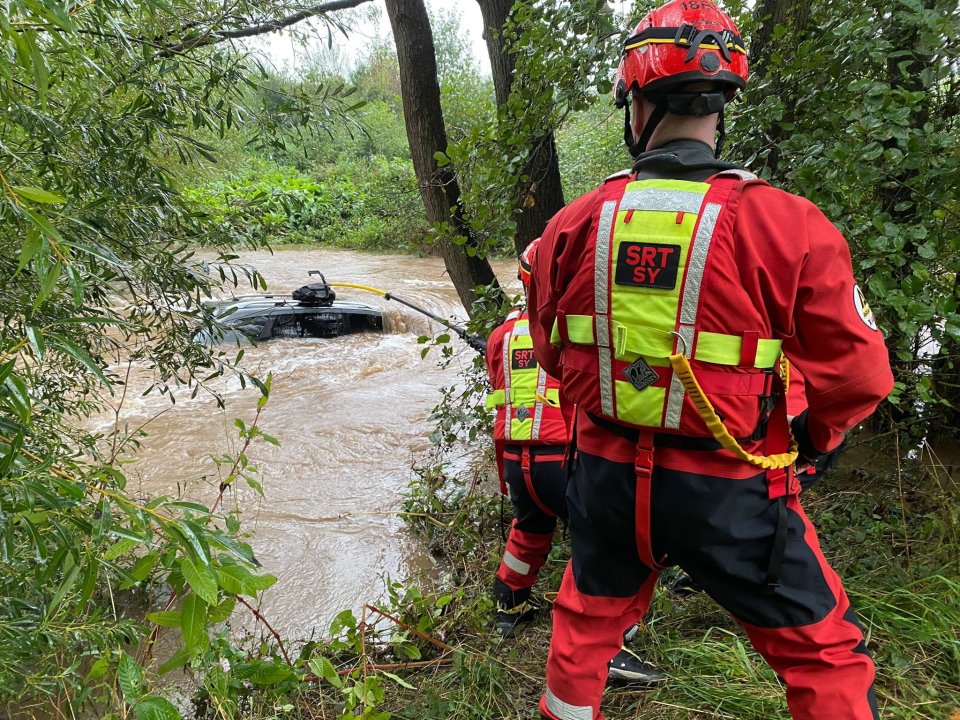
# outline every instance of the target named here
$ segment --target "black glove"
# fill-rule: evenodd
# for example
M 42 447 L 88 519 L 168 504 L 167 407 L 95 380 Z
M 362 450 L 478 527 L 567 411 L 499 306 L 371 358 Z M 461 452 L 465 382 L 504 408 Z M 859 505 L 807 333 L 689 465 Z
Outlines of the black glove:
M 472 335 L 465 338 L 468 345 L 482 356 L 485 356 L 487 346 L 487 342 L 481 337 L 477 335 Z
M 801 465 L 810 464 L 814 464 L 825 454 L 814 447 L 809 436 L 808 423 L 808 410 L 805 410 L 791 420 L 791 428 L 794 438 L 797 442 L 798 446 L 798 457 L 796 462 Z
M 838 467 L 840 455 L 848 449 L 848 441 L 846 436 L 838 446 L 829 452 L 823 453 L 815 449 L 810 441 L 807 425 L 808 410 L 804 410 L 801 414 L 795 417 L 791 423 L 791 428 L 798 443 L 798 464 L 805 464 L 810 463 L 810 467 L 798 474 L 798 479 L 801 485 L 802 490 L 806 490 L 822 477 L 826 472 Z

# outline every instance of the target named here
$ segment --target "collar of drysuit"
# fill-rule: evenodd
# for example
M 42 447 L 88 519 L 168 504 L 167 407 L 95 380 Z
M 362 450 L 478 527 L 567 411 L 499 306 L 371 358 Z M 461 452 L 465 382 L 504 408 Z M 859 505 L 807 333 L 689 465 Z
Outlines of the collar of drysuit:
M 632 169 L 637 175 L 636 180 L 664 178 L 701 182 L 711 176 L 724 170 L 739 169 L 738 165 L 716 159 L 713 148 L 701 141 L 692 139 L 679 139 L 671 141 L 660 147 L 644 152 L 637 157 Z

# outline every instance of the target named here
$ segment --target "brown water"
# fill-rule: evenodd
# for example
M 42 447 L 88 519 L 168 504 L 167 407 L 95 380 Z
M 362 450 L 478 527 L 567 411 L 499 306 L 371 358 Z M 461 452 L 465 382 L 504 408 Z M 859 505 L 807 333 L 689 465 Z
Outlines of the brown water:
M 245 529 L 253 531 L 251 543 L 265 570 L 278 576 L 278 583 L 264 594 L 263 613 L 288 638 L 326 632 L 333 615 L 345 608 L 355 609 L 382 596 L 386 578 L 402 580 L 416 570 L 431 567 L 431 560 L 396 515 L 415 457 L 428 448 L 429 414 L 439 397 L 438 388 L 456 383 L 458 369 L 470 363 L 474 352 L 455 339 L 455 358 L 449 367 L 439 368 L 437 353 L 422 360 L 416 336 L 441 332 L 440 325 L 373 294 L 337 288 L 338 297 L 364 301 L 384 308 L 387 332 L 329 339 L 275 340 L 246 349 L 243 367 L 262 376 L 273 371 L 273 388 L 259 425 L 282 443 L 279 448 L 260 443 L 249 452 L 267 497 L 263 501 L 240 481 L 237 502 Z M 175 406 L 163 396 L 141 397 L 132 389 L 150 379 L 140 370 L 120 411 L 120 427 L 147 424 L 143 449 L 126 469 L 134 492 L 147 497 L 176 493 L 185 486 L 187 498 L 213 503 L 221 474 L 211 457 L 239 449 L 234 418 L 252 421 L 259 393 L 232 379 L 218 386 L 227 403 L 223 411 L 204 393 L 191 400 L 189 388 L 178 393 Z M 368 255 L 346 251 L 300 250 L 248 254 L 241 261 L 257 268 L 267 280 L 270 292 L 288 292 L 309 281 L 306 270 L 321 269 L 329 281 L 347 281 L 383 288 L 444 317 L 465 315 L 439 259 Z M 515 270 L 509 261 L 494 267 L 501 278 L 510 278 Z M 105 418 L 101 430 L 112 430 L 114 418 Z

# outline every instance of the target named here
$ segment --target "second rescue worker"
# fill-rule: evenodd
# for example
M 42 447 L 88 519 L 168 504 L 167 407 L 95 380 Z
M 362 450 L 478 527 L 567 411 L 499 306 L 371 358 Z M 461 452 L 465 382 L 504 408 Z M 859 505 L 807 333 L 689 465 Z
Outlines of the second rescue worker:
M 723 105 L 747 85 L 747 54 L 735 24 L 709 0 L 673 1 L 650 13 L 626 41 L 616 83 L 616 103 L 628 110 L 624 137 L 636 161 L 632 169 L 614 176 L 558 213 L 545 230 L 532 276 L 529 324 L 537 357 L 577 406 L 578 461 L 567 491 L 572 553 L 557 599 L 541 714 L 553 720 L 598 720 L 607 662 L 618 650 L 622 631 L 647 611 L 660 569 L 678 564 L 744 627 L 754 647 L 784 680 L 790 713 L 797 720 L 873 720 L 878 717 L 873 690 L 874 666 L 842 584 L 821 553 L 814 529 L 801 508 L 793 461 L 804 467 L 841 444 L 845 432 L 868 416 L 893 387 L 883 336 L 853 278 L 849 250 L 843 237 L 811 202 L 773 187 L 714 155 L 715 136 L 723 138 Z M 808 410 L 793 420 L 792 442 L 779 366 L 782 352 L 805 378 Z
M 531 590 L 549 554 L 558 519 L 567 517 L 565 497 L 568 474 L 565 461 L 569 439 L 569 404 L 562 402 L 559 382 L 544 371 L 534 355 L 526 311 L 515 308 L 488 338 L 485 358 L 493 392 L 488 397 L 488 406 L 497 409 L 494 431 L 502 493 L 509 491 L 515 514 L 503 556 L 495 578 L 493 592 L 497 605 L 494 628 L 505 637 L 511 637 L 520 625 L 533 619 L 539 607 L 531 601 Z M 623 646 L 609 664 L 610 680 L 647 685 L 663 681 L 664 675 L 657 668 L 643 661 L 627 648 Z M 531 266 L 539 245 L 539 237 L 524 250 L 519 262 L 518 273 L 525 291 L 529 288 Z

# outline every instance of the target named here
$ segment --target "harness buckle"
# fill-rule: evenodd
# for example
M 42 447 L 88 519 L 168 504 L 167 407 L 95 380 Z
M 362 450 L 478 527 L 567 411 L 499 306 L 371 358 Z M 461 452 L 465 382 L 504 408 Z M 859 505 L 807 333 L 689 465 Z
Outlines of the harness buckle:
M 684 357 L 689 357 L 688 354 L 689 349 L 685 339 L 680 333 L 672 330 L 669 334 L 673 336 L 677 337 L 683 349 L 681 353 Z

